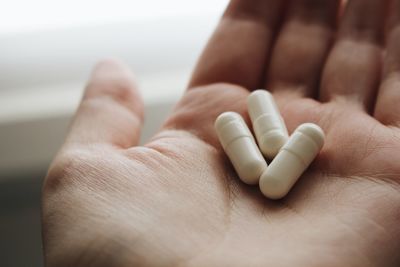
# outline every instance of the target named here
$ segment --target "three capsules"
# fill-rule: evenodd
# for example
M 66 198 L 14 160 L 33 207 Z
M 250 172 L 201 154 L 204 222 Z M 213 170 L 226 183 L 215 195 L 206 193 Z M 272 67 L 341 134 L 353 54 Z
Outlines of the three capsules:
M 222 113 L 216 120 L 215 127 L 219 139 L 225 152 L 229 158 L 240 179 L 245 183 L 250 184 L 259 184 L 261 192 L 267 197 L 271 199 L 279 199 L 285 197 L 296 182 L 316 157 L 323 146 L 325 137 L 322 129 L 314 123 L 306 123 L 301 125 L 289 136 L 285 123 L 272 96 L 268 91 L 262 90 L 256 90 L 248 96 L 248 110 L 256 140 L 254 138 L 250 130 L 239 113 L 231 112 Z M 265 158 L 272 160 L 268 167 Z

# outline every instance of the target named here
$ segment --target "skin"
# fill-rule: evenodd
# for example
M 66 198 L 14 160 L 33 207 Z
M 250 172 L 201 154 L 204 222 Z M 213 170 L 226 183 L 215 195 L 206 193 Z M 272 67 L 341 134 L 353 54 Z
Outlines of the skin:
M 194 70 L 189 88 L 158 133 L 145 145 L 137 146 L 143 117 L 143 106 L 132 75 L 126 65 L 110 60 L 100 63 L 93 72 L 65 143 L 51 166 L 43 187 L 43 235 L 46 266 L 119 266 L 361 266 L 400 266 L 400 260 L 400 75 L 400 1 L 364 0 L 350 0 L 347 4 L 336 1 L 295 0 L 289 3 L 276 0 L 232 0 Z M 240 112 L 248 121 L 246 99 L 250 91 L 257 88 L 268 88 L 274 95 L 290 132 L 303 122 L 318 123 L 326 133 L 326 143 L 319 155 L 286 198 L 276 202 L 264 198 L 257 187 L 245 185 L 238 178 L 218 142 L 213 125 L 215 118 L 224 111 Z

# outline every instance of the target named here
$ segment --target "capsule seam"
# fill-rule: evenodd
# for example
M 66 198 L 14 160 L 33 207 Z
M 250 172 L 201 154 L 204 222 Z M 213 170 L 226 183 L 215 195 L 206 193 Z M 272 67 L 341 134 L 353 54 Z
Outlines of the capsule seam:
M 312 142 L 315 146 L 316 150 L 319 150 L 320 148 L 318 144 L 316 144 L 318 143 L 314 141 L 314 139 L 309 136 L 310 135 L 305 134 L 300 131 L 299 132 L 300 134 L 304 136 L 311 141 L 312 141 Z
M 263 118 L 268 117 L 266 118 L 271 117 L 273 121 L 274 119 L 275 121 L 275 116 L 273 114 L 269 113 L 262 113 L 264 114 L 260 114 L 255 120 L 255 122 Z
M 281 149 L 284 150 L 288 152 L 297 157 L 304 166 L 307 167 L 307 165 L 302 158 L 303 157 L 301 157 L 295 152 L 290 149 L 284 147 L 284 148 Z
M 282 126 L 281 123 L 282 123 L 280 119 L 278 118 L 273 118 L 275 117 L 271 114 L 264 114 L 258 117 L 258 118 L 254 120 L 253 124 L 259 124 L 262 119 L 268 118 L 271 120 L 267 121 L 271 124 L 273 122 L 275 122 L 280 125 L 277 127 L 281 127 Z
M 229 145 L 235 141 L 240 138 L 250 138 L 254 143 L 254 139 L 250 136 L 246 135 L 240 135 L 242 136 L 238 136 L 234 138 L 223 147 L 225 148 L 229 146 Z
M 279 133 L 281 129 L 279 128 L 272 128 L 269 130 L 265 131 L 260 134 L 260 138 L 262 138 L 270 134 L 272 133 L 270 132 L 274 132 L 279 131 Z

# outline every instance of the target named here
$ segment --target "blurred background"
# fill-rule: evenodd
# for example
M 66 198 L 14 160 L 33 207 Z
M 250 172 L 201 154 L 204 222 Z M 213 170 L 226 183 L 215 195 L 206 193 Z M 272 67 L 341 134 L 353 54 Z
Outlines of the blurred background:
M 228 0 L 110 0 L 106 1 L 92 0 L 15 0 L 2 2 L 0 13 L 0 267 L 27 266 L 32 267 L 43 266 L 40 227 L 40 198 L 41 184 L 50 162 L 63 140 L 71 117 L 77 107 L 87 78 L 93 65 L 103 58 L 115 57 L 128 63 L 136 73 L 146 105 L 146 120 L 142 140 L 148 138 L 158 127 L 184 90 L 194 64 L 226 5 Z

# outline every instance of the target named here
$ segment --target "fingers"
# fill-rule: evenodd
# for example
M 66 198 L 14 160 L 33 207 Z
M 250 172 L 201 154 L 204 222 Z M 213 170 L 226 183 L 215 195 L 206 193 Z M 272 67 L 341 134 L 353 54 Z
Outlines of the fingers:
M 128 67 L 115 61 L 108 60 L 101 63 L 96 66 L 93 72 L 80 105 L 73 121 L 66 143 L 67 145 L 71 144 L 88 145 L 95 143 L 103 143 L 124 148 L 137 144 L 140 136 L 140 130 L 143 118 L 143 104 L 140 96 L 136 88 L 133 76 Z
M 220 23 L 202 55 L 193 74 L 188 88 L 220 82 L 230 83 L 240 85 L 252 89 L 258 88 L 261 84 L 265 63 L 269 54 L 273 39 L 281 14 L 284 1 L 280 0 L 232 0 L 220 22 Z
M 331 43 L 336 23 L 340 1 L 334 0 L 321 1 L 319 0 L 299 0 L 291 2 L 287 16 L 273 51 L 273 55 L 265 84 L 265 87 L 274 92 L 288 91 L 300 96 L 313 96 L 318 85 L 320 73 Z
M 374 115 L 378 120 L 385 124 L 400 126 L 400 0 L 393 0 L 390 7 L 388 36 L 387 40 L 386 55 L 384 60 L 384 64 L 382 82 L 378 94 Z
M 372 104 L 380 78 L 381 62 L 381 48 L 383 27 L 387 2 L 386 0 L 350 0 L 345 10 L 338 34 L 337 40 L 328 58 L 322 77 L 320 93 L 320 99 L 323 101 L 348 101 L 355 105 L 367 110 L 371 109 Z

